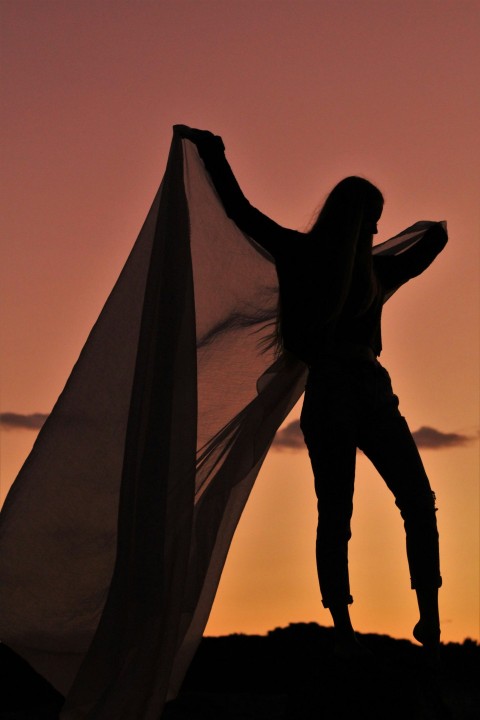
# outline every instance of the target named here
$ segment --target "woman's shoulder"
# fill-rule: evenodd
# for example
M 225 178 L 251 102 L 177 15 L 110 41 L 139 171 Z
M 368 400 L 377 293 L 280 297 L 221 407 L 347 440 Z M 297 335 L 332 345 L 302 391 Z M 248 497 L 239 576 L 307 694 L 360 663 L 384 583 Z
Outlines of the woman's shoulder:
M 278 246 L 279 250 L 285 257 L 290 258 L 296 257 L 300 255 L 308 254 L 315 247 L 308 233 L 289 228 L 282 227 L 278 237 Z

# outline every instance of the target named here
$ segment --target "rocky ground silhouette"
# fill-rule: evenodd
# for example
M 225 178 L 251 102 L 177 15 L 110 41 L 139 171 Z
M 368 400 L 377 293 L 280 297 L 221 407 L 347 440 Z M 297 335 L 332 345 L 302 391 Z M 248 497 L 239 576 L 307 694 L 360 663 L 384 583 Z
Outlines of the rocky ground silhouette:
M 348 718 L 355 720 L 476 720 L 480 715 L 480 645 L 471 640 L 442 645 L 440 666 L 436 667 L 426 658 L 422 648 L 408 641 L 372 634 L 359 634 L 362 643 L 373 652 L 372 659 L 352 661 L 337 661 L 332 654 L 333 630 L 310 623 L 293 625 L 271 631 L 267 636 L 234 635 L 216 638 L 208 637 L 203 639 L 177 699 L 167 704 L 161 720 L 341 720 Z M 64 699 L 13 652 L 0 645 L 0 670 L 3 687 L 0 710 L 0 720 L 57 720 Z

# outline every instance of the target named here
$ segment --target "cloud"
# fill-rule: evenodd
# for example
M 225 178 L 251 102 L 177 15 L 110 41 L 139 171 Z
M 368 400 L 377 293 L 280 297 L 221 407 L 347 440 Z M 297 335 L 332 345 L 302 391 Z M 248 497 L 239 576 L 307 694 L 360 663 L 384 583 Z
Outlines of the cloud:
M 419 427 L 419 429 L 412 433 L 418 447 L 420 448 L 437 449 L 463 446 L 465 445 L 474 439 L 473 437 L 457 433 L 445 433 L 433 428 L 426 426 Z
M 278 431 L 275 437 L 273 445 L 276 449 L 283 450 L 292 450 L 290 451 L 302 450 L 306 448 L 303 437 L 303 434 L 300 427 L 300 420 L 294 420 L 286 426 Z
M 48 416 L 47 414 L 37 413 L 27 415 L 25 414 L 20 414 L 9 412 L 0 413 L 0 426 L 6 430 L 14 430 L 18 429 L 27 430 L 39 430 L 42 426 Z
M 412 433 L 418 447 L 425 449 L 440 449 L 464 446 L 476 438 L 458 433 L 446 433 L 431 427 L 423 426 Z M 282 450 L 297 451 L 305 449 L 305 446 L 299 420 L 294 420 L 286 426 L 278 431 L 274 440 L 273 447 L 278 450 Z

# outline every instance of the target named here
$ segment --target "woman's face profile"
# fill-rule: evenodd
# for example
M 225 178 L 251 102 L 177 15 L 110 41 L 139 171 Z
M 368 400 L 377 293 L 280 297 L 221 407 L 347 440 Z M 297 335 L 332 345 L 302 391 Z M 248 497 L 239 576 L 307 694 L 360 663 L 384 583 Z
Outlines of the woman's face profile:
M 372 236 L 378 234 L 378 223 L 381 217 L 383 209 L 383 202 L 382 204 L 378 204 L 374 207 L 371 210 L 367 215 L 362 225 L 362 229 L 365 235 L 370 235 Z
M 367 220 L 363 223 L 362 228 L 363 231 L 365 235 L 374 235 L 378 233 L 378 229 L 377 224 L 378 221 L 371 219 L 372 220 Z

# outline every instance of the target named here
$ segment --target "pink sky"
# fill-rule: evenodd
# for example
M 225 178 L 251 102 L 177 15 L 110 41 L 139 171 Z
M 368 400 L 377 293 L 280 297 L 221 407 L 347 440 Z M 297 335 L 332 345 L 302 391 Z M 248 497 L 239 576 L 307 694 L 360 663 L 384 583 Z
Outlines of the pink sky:
M 384 239 L 419 219 L 448 220 L 450 244 L 425 276 L 410 283 L 386 307 L 384 325 L 384 360 L 413 431 L 424 425 L 467 440 L 421 451 L 438 499 L 444 583 L 441 595 L 444 639 L 478 638 L 478 516 L 479 210 L 479 142 L 480 98 L 478 88 L 480 4 L 475 0 L 330 1 L 167 1 L 161 2 L 0 0 L 1 21 L 3 149 L 2 238 L 2 412 L 49 413 L 134 241 L 163 173 L 174 122 L 212 129 L 223 136 L 231 163 L 249 199 L 281 224 L 304 228 L 328 191 L 344 175 L 361 173 L 378 184 L 387 198 L 378 239 Z M 295 620 L 330 622 L 320 603 L 314 564 L 315 501 L 306 451 L 271 451 L 239 527 L 210 620 L 209 632 L 262 632 Z M 409 637 L 416 618 L 413 593 L 409 590 L 401 521 L 389 494 L 363 457 L 359 461 L 351 557 L 355 602 L 352 613 L 359 630 Z M 2 500 L 34 441 L 35 432 L 9 429 L 2 432 L 1 496 Z

